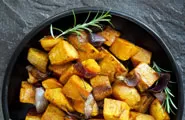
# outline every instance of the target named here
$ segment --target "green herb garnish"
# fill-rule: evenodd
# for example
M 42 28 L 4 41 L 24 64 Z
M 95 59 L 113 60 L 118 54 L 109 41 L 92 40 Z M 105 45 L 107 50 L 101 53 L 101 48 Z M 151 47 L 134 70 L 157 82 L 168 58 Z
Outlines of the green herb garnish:
M 100 22 L 107 22 L 112 25 L 111 21 L 111 17 L 112 17 L 109 12 L 108 10 L 106 13 L 102 12 L 101 15 L 98 11 L 97 13 L 93 19 L 91 21 L 87 22 L 90 16 L 91 12 L 90 11 L 86 19 L 83 24 L 77 24 L 76 26 L 76 16 L 74 12 L 75 11 L 71 11 L 73 12 L 74 19 L 74 23 L 73 28 L 70 28 L 64 31 L 58 28 L 52 26 L 52 23 L 50 26 L 50 32 L 52 37 L 56 39 L 64 35 L 71 33 L 76 33 L 77 35 L 81 35 L 81 31 L 87 30 L 88 32 L 92 33 L 92 30 L 88 27 L 91 26 L 96 27 L 102 30 L 103 29 L 101 25 L 100 26 Z M 53 31 L 54 30 L 61 32 L 58 36 L 55 37 Z
M 175 114 L 173 110 L 172 111 L 172 107 L 176 109 L 177 109 L 177 108 L 172 99 L 172 97 L 175 97 L 172 93 L 168 86 L 165 88 L 163 89 L 165 90 L 163 90 L 165 94 L 166 97 L 163 103 L 162 104 L 167 112 L 170 114 L 171 111 L 173 114 Z M 153 63 L 153 67 L 152 67 L 155 71 L 159 73 L 164 72 L 172 72 L 164 69 L 163 69 L 160 67 L 154 62 Z M 173 83 L 175 82 L 170 82 L 169 80 L 169 83 Z

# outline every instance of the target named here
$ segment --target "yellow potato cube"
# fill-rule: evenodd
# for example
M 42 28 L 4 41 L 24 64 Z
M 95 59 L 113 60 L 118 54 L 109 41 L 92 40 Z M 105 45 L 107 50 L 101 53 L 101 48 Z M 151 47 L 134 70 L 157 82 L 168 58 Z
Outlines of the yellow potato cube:
M 132 112 L 131 110 L 130 115 L 130 119 L 128 120 L 155 120 L 153 116 L 146 114 L 139 113 L 137 112 Z
M 65 120 L 65 116 L 66 116 L 64 112 L 52 104 L 49 104 L 46 110 L 42 116 L 41 120 Z
M 109 26 L 107 27 L 106 28 L 106 29 L 101 32 L 97 33 L 100 35 L 105 38 L 106 41 L 103 43 L 106 44 L 107 46 L 111 46 L 113 42 L 114 42 L 116 38 L 120 36 L 120 32 L 117 31 L 113 29 Z
M 116 39 L 109 49 L 110 49 L 110 50 L 115 56 L 121 60 L 125 61 L 126 60 L 127 60 L 134 55 L 139 51 L 137 47 L 135 45 L 128 41 L 124 39 L 120 38 L 116 38 Z
M 58 44 L 53 47 L 49 53 L 49 58 L 52 65 L 54 64 L 57 65 L 63 64 L 74 60 L 78 59 L 78 54 L 76 50 L 71 44 L 66 41 L 63 40 L 58 43 Z
M 113 90 L 113 96 L 117 99 L 125 102 L 131 107 L 137 104 L 140 100 L 140 95 L 137 90 L 136 88 L 132 87 L 130 87 L 124 84 L 123 82 L 119 81 L 115 81 L 112 88 Z
M 74 75 L 70 77 L 68 81 L 64 86 L 63 88 L 63 92 L 66 96 L 75 100 L 79 100 L 83 101 L 87 99 L 87 98 L 91 92 L 92 91 L 92 87 L 86 82 L 76 75 Z
M 50 71 L 52 71 L 54 74 L 55 75 L 58 77 L 62 76 L 60 75 L 62 74 L 73 64 L 69 62 L 70 63 L 68 63 L 61 65 L 49 65 L 49 67 L 48 67 Z
M 153 85 L 159 78 L 159 74 L 151 68 L 148 64 L 144 63 L 141 63 L 135 67 L 135 68 L 128 74 L 133 75 L 137 74 L 137 77 L 136 77 L 139 81 L 139 83 L 137 85 L 138 89 L 142 92 L 144 91 Z
M 150 64 L 151 59 L 152 55 L 152 53 L 151 52 L 140 47 L 137 48 L 139 48 L 139 52 L 138 52 L 133 56 L 131 58 L 132 63 L 135 67 L 136 66 L 140 63 L 143 62 L 149 64 Z
M 48 61 L 48 57 L 47 53 L 44 52 L 40 50 L 33 48 L 29 48 L 28 53 L 28 54 L 27 58 L 29 62 L 39 70 L 42 72 L 46 72 L 46 69 Z
M 93 95 L 95 99 L 95 100 L 100 101 L 98 100 L 102 100 L 107 97 L 111 95 L 112 93 L 112 88 L 110 84 L 110 82 L 108 76 L 103 76 L 97 75 L 97 76 L 91 79 L 90 82 L 93 88 Z
M 168 114 L 165 110 L 161 104 L 158 99 L 155 99 L 150 106 L 150 113 L 155 119 L 156 120 L 170 120 L 170 118 Z
M 58 43 L 63 40 L 62 38 L 58 38 L 56 39 L 51 36 L 47 36 L 43 37 L 40 41 L 41 45 L 44 49 L 44 50 L 49 51 Z
M 105 120 L 129 120 L 129 113 L 130 109 L 127 103 L 126 103 L 122 101 L 116 100 L 105 98 L 104 101 L 103 115 Z
M 46 89 L 60 88 L 64 87 L 54 78 L 49 78 L 43 81 L 42 82 L 42 86 Z
M 101 52 L 106 55 L 105 56 L 102 60 L 100 60 L 99 64 L 101 68 L 101 74 L 106 75 L 108 75 L 109 79 L 112 84 L 113 80 L 114 82 L 116 77 L 122 75 L 120 76 L 124 76 L 126 75 L 128 71 L 123 64 L 120 63 L 111 53 L 106 50 L 107 49 L 102 48 Z
M 20 95 L 19 99 L 20 97 L 20 102 L 24 103 L 28 103 L 35 104 L 35 87 L 27 82 L 28 81 L 22 81 L 21 86 L 20 93 Z
M 53 89 L 46 89 L 45 93 L 44 95 L 47 100 L 61 109 L 65 111 L 72 111 L 70 112 L 74 111 L 74 110 L 71 104 L 62 92 L 62 88 L 57 88 Z

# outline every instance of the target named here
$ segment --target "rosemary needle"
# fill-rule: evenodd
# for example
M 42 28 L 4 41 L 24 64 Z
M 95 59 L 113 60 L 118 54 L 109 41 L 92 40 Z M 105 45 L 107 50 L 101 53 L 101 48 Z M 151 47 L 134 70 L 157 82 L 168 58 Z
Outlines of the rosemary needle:
M 74 19 L 74 23 L 73 28 L 70 28 L 64 31 L 58 28 L 52 26 L 52 23 L 50 26 L 50 33 L 52 37 L 56 39 L 64 35 L 71 33 L 76 33 L 77 35 L 81 35 L 81 32 L 80 31 L 86 30 L 91 33 L 92 33 L 92 30 L 88 27 L 91 26 L 96 27 L 102 30 L 102 25 L 101 27 L 100 22 L 107 22 L 113 26 L 111 22 L 111 17 L 112 17 L 109 12 L 110 11 L 104 12 L 106 13 L 102 12 L 102 14 L 98 14 L 100 13 L 98 11 L 97 13 L 93 19 L 91 21 L 87 22 L 89 19 L 91 12 L 89 12 L 89 13 L 83 24 L 77 24 L 76 26 L 76 16 L 74 12 L 75 11 L 72 11 Z M 53 30 L 56 30 L 60 32 L 60 34 L 59 35 L 55 37 L 54 34 Z

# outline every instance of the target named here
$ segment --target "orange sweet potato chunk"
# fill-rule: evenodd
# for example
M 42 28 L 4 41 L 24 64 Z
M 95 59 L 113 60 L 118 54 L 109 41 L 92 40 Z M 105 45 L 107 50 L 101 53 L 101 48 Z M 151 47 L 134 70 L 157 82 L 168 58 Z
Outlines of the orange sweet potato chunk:
M 70 111 L 70 112 L 74 111 L 74 110 L 70 102 L 65 96 L 62 91 L 62 88 L 55 88 L 53 89 L 46 89 L 44 96 L 49 102 L 55 105 L 59 108 L 65 111 Z
M 114 42 L 116 38 L 120 36 L 120 32 L 117 31 L 113 29 L 109 26 L 107 26 L 106 29 L 101 32 L 97 33 L 100 35 L 105 38 L 106 41 L 103 43 L 106 44 L 107 46 L 111 46 L 113 42 Z
M 149 64 L 150 64 L 151 59 L 152 55 L 152 53 L 151 52 L 140 47 L 137 48 L 139 48 L 139 52 L 138 52 L 133 56 L 131 58 L 132 63 L 135 67 L 136 66 L 140 63 L 143 62 Z
M 151 115 L 157 120 L 170 120 L 170 118 L 168 114 L 165 110 L 162 105 L 158 99 L 155 99 L 150 106 L 150 110 L 149 110 Z
M 41 120 L 41 118 L 42 114 L 38 113 L 37 113 L 36 109 L 32 108 L 34 109 L 30 109 L 27 114 L 25 120 Z
M 88 59 L 86 60 L 81 63 L 84 69 L 88 71 L 89 74 L 95 75 L 100 72 L 101 69 L 97 62 L 93 59 Z M 74 67 L 74 65 L 71 65 L 67 70 L 63 72 L 63 75 L 62 73 L 59 80 L 62 84 L 66 84 L 66 83 L 68 80 L 72 75 L 76 75 L 83 76 L 83 73 L 81 73 L 75 69 L 77 68 Z M 92 77 L 90 76 L 85 76 L 88 77 Z
M 130 117 L 129 120 L 155 120 L 153 116 L 146 114 L 138 113 L 140 112 L 135 112 L 131 111 L 130 113 Z
M 121 75 L 125 76 L 126 75 L 128 71 L 123 64 L 122 64 L 109 52 L 105 49 L 104 48 L 100 51 L 104 54 L 105 54 L 104 58 L 101 60 L 100 60 L 99 64 L 101 68 L 101 72 L 100 73 L 104 75 L 108 75 L 109 79 L 112 84 L 113 80 L 114 82 L 116 77 Z
M 63 40 L 61 41 L 56 45 L 53 47 L 49 53 L 49 58 L 52 65 L 59 65 L 64 64 L 71 61 L 75 60 L 79 58 L 78 54 L 76 50 L 69 42 Z
M 124 39 L 120 38 L 116 38 L 116 39 L 109 49 L 110 49 L 110 50 L 115 56 L 121 60 L 125 61 L 126 60 L 127 60 L 134 55 L 139 51 L 137 47 L 135 45 L 128 41 Z
M 70 98 L 75 100 L 79 100 L 83 101 L 87 99 L 87 98 L 91 92 L 92 91 L 92 87 L 85 81 L 81 79 L 81 78 L 76 75 L 72 75 L 74 76 L 71 76 L 66 84 L 64 85 L 63 90 L 62 90 L 65 95 Z
M 61 84 L 65 85 L 70 77 L 75 74 L 79 74 L 78 73 L 72 64 L 67 70 L 62 73 L 59 79 L 60 83 L 63 83 Z
M 129 75 L 136 75 L 137 73 L 137 79 L 139 80 L 139 84 L 138 82 L 137 86 L 141 93 L 142 92 L 146 90 L 154 84 L 159 78 L 159 74 L 151 68 L 148 64 L 144 63 L 141 63 L 135 67 L 132 71 L 130 71 Z
M 46 110 L 42 116 L 41 120 L 64 120 L 65 116 L 66 116 L 64 112 L 57 107 L 52 104 L 49 104 Z
M 40 50 L 33 48 L 29 48 L 27 58 L 29 62 L 39 70 L 42 72 L 46 72 L 46 69 L 48 61 L 48 57 L 47 53 L 44 52 Z
M 115 81 L 112 88 L 113 90 L 113 96 L 117 99 L 125 102 L 131 107 L 132 107 L 137 104 L 140 100 L 140 95 L 137 90 L 136 88 L 127 86 L 127 85 L 120 81 Z
M 129 115 L 130 109 L 127 103 L 126 103 L 122 101 L 112 99 L 106 98 L 104 100 L 103 115 L 105 119 L 106 120 L 129 120 Z
M 73 106 L 76 111 L 80 113 L 84 114 L 85 105 L 85 101 L 80 101 L 76 100 L 73 102 Z M 92 111 L 91 116 L 95 116 L 98 115 L 98 107 L 96 101 L 92 108 Z
M 28 103 L 35 104 L 35 87 L 27 82 L 28 81 L 22 81 L 21 86 L 20 93 L 20 95 L 19 99 L 20 97 L 20 102 L 24 103 Z
M 88 37 L 87 33 L 83 32 L 82 31 L 83 36 L 78 36 L 73 34 L 69 36 L 68 40 L 69 40 L 71 44 L 75 47 L 78 52 L 79 56 L 79 61 L 83 61 L 89 59 L 96 59 L 94 60 L 101 59 L 103 56 L 103 54 L 102 54 L 92 45 L 88 42 Z
M 59 76 L 65 72 L 72 64 L 73 63 L 68 62 L 70 63 L 68 63 L 61 65 L 49 65 L 49 67 L 48 67 L 50 71 L 52 71 L 54 74 L 55 75 L 58 77 Z
M 55 78 L 49 78 L 43 81 L 42 82 L 42 86 L 46 89 L 60 88 L 64 87 L 63 86 L 62 84 L 58 82 Z
M 42 46 L 44 50 L 49 51 L 58 43 L 63 40 L 62 38 L 58 38 L 56 39 L 51 36 L 47 36 L 43 37 L 40 41 L 41 45 Z
M 102 100 L 107 97 L 111 95 L 112 93 L 112 89 L 108 76 L 104 76 L 98 75 L 97 76 L 91 79 L 90 82 L 93 88 L 93 95 L 95 99 L 95 100 L 99 101 L 97 100 Z

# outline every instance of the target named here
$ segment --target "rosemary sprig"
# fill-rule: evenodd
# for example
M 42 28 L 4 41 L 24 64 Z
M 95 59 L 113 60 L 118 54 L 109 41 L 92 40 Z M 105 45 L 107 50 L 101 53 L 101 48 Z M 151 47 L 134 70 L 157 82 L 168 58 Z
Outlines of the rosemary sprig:
M 56 39 L 64 35 L 71 33 L 76 33 L 77 35 L 81 35 L 81 31 L 86 30 L 91 33 L 92 31 L 89 27 L 89 26 L 93 26 L 98 28 L 102 30 L 102 25 L 101 27 L 100 22 L 107 22 L 113 26 L 111 22 L 111 17 L 112 17 L 109 12 L 108 10 L 106 13 L 102 12 L 101 15 L 98 11 L 97 13 L 93 19 L 91 21 L 87 22 L 90 16 L 91 12 L 90 11 L 86 19 L 83 24 L 77 24 L 76 26 L 76 16 L 74 12 L 75 11 L 71 11 L 73 12 L 74 22 L 73 28 L 70 28 L 64 31 L 58 28 L 52 26 L 52 23 L 50 26 L 50 32 L 52 37 Z M 55 37 L 54 34 L 53 30 L 56 30 L 60 32 L 60 34 L 59 35 Z
M 172 111 L 172 107 L 176 109 L 177 109 L 177 108 L 172 99 L 172 97 L 175 97 L 172 93 L 168 86 L 163 90 L 166 96 L 166 98 L 162 104 L 167 112 L 170 113 L 170 112 L 174 114 L 175 114 L 173 110 Z M 164 69 L 163 69 L 160 67 L 154 62 L 153 63 L 153 67 L 152 67 L 155 71 L 159 73 L 162 72 L 172 72 Z M 170 81 L 169 83 L 171 83 Z
M 171 91 L 167 86 L 164 90 L 166 97 L 165 101 L 163 103 L 165 109 L 168 113 L 173 112 L 171 113 L 175 114 L 171 107 L 171 104 L 176 110 L 177 108 L 175 104 L 174 104 L 171 98 L 171 97 L 175 97 L 171 92 Z

